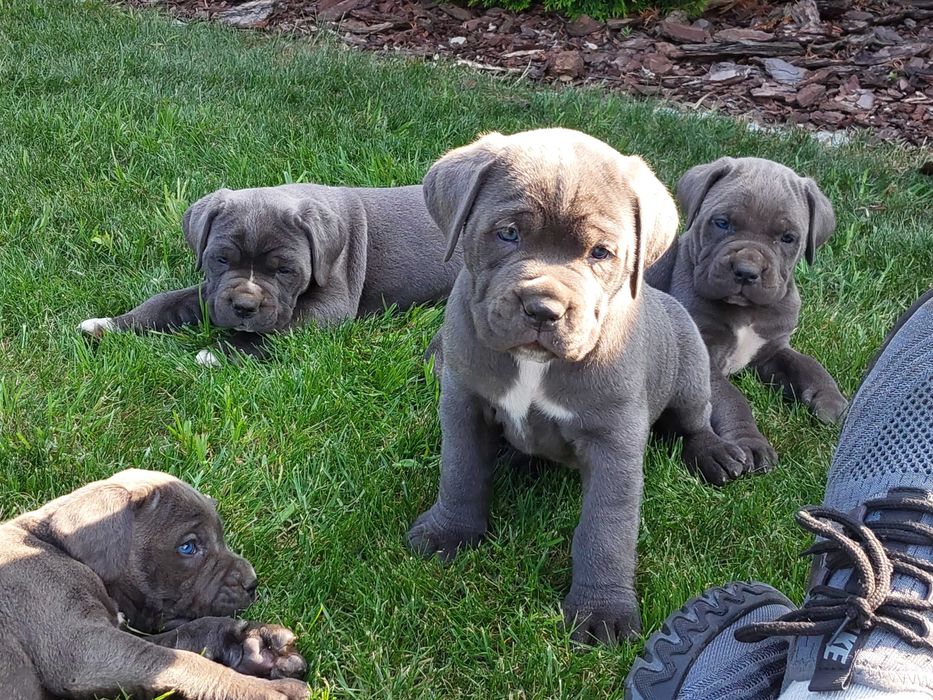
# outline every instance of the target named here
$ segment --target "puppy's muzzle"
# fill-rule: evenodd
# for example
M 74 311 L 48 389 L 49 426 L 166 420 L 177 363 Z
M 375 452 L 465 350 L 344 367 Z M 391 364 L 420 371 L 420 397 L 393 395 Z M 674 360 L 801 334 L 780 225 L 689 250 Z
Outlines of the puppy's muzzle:
M 231 576 L 232 580 L 229 584 L 234 588 L 238 587 L 242 589 L 246 599 L 251 603 L 255 600 L 259 581 L 254 569 L 245 559 L 238 558 L 231 572 Z
M 742 261 L 731 263 L 731 267 L 735 281 L 740 284 L 754 284 L 758 282 L 763 271 L 760 267 Z
M 546 276 L 542 276 L 521 283 L 515 288 L 515 293 L 518 298 L 523 317 L 527 324 L 538 330 L 546 330 L 553 329 L 558 322 L 566 316 L 570 307 L 569 291 L 556 280 Z
M 248 561 L 236 555 L 231 553 L 231 558 L 219 586 L 210 603 L 210 615 L 232 615 L 249 607 L 255 600 L 258 587 L 258 580 L 255 571 Z
M 519 293 L 521 307 L 527 322 L 536 328 L 551 327 L 565 315 L 567 310 L 566 302 L 556 297 L 543 294 L 531 294 L 523 296 Z
M 768 269 L 767 261 L 761 253 L 752 249 L 742 249 L 729 256 L 728 265 L 735 283 L 744 286 L 758 284 Z
M 234 291 L 231 295 L 230 300 L 231 306 L 237 317 L 245 320 L 254 316 L 260 309 L 262 302 L 261 290 L 260 293 L 248 287 L 247 288 Z M 249 286 L 258 289 L 258 285 L 253 284 Z
M 241 277 L 222 283 L 219 291 L 216 295 L 212 311 L 212 321 L 220 326 L 255 332 L 269 331 L 275 319 L 275 299 L 261 285 L 247 278 Z

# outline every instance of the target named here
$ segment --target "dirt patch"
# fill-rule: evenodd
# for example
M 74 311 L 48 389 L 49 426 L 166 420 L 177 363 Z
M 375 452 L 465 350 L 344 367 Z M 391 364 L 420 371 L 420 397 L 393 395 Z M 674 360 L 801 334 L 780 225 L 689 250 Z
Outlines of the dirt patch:
M 237 26 L 300 33 L 331 32 L 343 42 L 365 50 L 397 52 L 429 58 L 445 58 L 479 70 L 565 84 L 600 84 L 632 94 L 657 96 L 679 104 L 746 117 L 762 125 L 796 124 L 826 136 L 848 129 L 869 128 L 877 138 L 923 146 L 933 141 L 933 0 L 802 0 L 790 3 L 772 3 L 749 0 L 711 0 L 708 12 L 695 21 L 677 13 L 664 17 L 653 14 L 601 23 L 585 16 L 572 21 L 535 9 L 519 13 L 419 0 L 137 0 L 127 0 L 133 4 L 165 7 L 180 18 L 214 20 Z

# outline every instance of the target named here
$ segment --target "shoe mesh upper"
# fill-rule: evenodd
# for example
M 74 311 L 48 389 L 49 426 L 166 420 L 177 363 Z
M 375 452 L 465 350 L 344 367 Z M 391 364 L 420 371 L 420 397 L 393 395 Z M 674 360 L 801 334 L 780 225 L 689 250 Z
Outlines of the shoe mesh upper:
M 853 399 L 828 476 L 823 506 L 848 513 L 870 499 L 881 497 L 893 489 L 912 488 L 933 494 L 933 299 L 918 308 L 899 330 L 880 357 Z M 856 657 L 853 669 L 853 681 L 876 688 L 892 690 L 924 689 L 933 692 L 933 663 L 925 650 L 914 649 L 889 631 L 877 630 L 872 632 Z M 792 642 L 784 684 L 785 688 L 793 681 L 809 682 L 822 637 L 799 637 Z M 895 575 L 891 584 L 897 593 L 923 597 L 932 594 L 922 582 L 908 576 Z M 840 588 L 845 586 L 851 570 L 843 569 L 833 574 L 828 585 Z M 912 546 L 907 550 L 911 555 L 933 560 L 933 547 Z M 922 522 L 933 525 L 925 515 Z
M 847 512 L 870 498 L 878 496 L 893 488 L 917 488 L 933 492 L 933 299 L 917 310 L 891 341 L 860 388 L 853 400 L 828 477 L 824 506 Z
M 925 381 L 915 386 L 893 413 L 890 419 L 879 434 L 875 436 L 863 458 L 853 465 L 853 477 L 867 479 L 877 476 L 879 470 L 925 474 L 929 472 L 933 449 L 933 379 L 929 376 Z
M 733 700 L 740 697 L 746 700 L 768 700 L 775 697 L 784 674 L 787 648 L 787 640 L 775 638 L 752 644 L 743 644 L 736 641 L 733 635 L 735 630 L 745 625 L 766 620 L 773 620 L 787 611 L 786 606 L 770 605 L 757 608 L 733 623 L 713 640 L 702 652 L 688 675 L 678 695 L 676 700 Z

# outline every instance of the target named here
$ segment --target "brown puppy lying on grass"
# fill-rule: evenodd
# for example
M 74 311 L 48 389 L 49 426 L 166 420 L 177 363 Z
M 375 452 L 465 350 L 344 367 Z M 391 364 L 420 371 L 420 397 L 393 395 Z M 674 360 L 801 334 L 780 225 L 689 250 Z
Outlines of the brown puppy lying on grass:
M 295 635 L 283 627 L 239 620 L 229 617 L 253 602 L 258 580 L 250 564 L 227 548 L 214 501 L 169 474 L 141 470 L 125 470 L 104 481 L 95 482 L 0 525 L 0 685 L 5 699 L 40 700 L 51 698 L 113 697 L 125 691 L 137 698 L 150 698 L 171 691 L 189 700 L 301 700 L 309 696 L 306 683 L 287 678 L 304 675 L 307 664 L 294 648 Z M 128 625 L 143 632 L 172 631 L 141 638 L 123 629 L 124 616 Z

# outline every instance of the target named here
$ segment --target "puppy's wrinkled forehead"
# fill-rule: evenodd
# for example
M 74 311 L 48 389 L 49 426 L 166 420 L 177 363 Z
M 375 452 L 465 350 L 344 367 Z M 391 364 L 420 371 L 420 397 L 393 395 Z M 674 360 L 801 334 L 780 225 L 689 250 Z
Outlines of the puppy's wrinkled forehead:
M 220 528 L 220 520 L 216 510 L 216 504 L 214 500 L 196 490 L 185 482 L 177 482 L 168 486 L 165 490 L 161 505 L 164 510 L 169 512 L 179 519 L 188 519 L 195 520 L 206 526 Z
M 767 167 L 760 167 L 754 163 L 741 165 L 726 177 L 714 184 L 707 194 L 702 207 L 707 214 L 722 213 L 740 213 L 749 223 L 792 224 L 805 228 L 808 221 L 808 204 L 803 180 L 792 169 L 769 162 Z
M 216 502 L 211 498 L 203 494 L 185 482 L 168 474 L 143 470 L 127 470 L 113 476 L 109 481 L 125 488 L 132 494 L 133 498 L 144 502 L 144 506 L 138 515 L 152 521 L 152 526 L 165 527 L 169 524 L 186 520 L 201 523 L 211 528 L 220 528 L 220 520 L 216 510 Z
M 623 195 L 630 191 L 620 156 L 599 141 L 577 138 L 522 138 L 523 134 L 511 136 L 508 145 L 502 150 L 496 170 L 510 186 L 499 191 L 509 199 L 517 199 L 554 219 L 572 220 L 626 217 L 632 210 L 632 197 Z
M 294 238 L 304 240 L 303 236 L 295 232 L 290 220 L 295 208 L 294 204 L 290 199 L 279 196 L 270 188 L 265 190 L 259 189 L 235 191 L 228 196 L 223 209 L 214 224 L 215 229 L 234 239 L 236 243 L 246 251 L 259 251 L 273 243 Z

